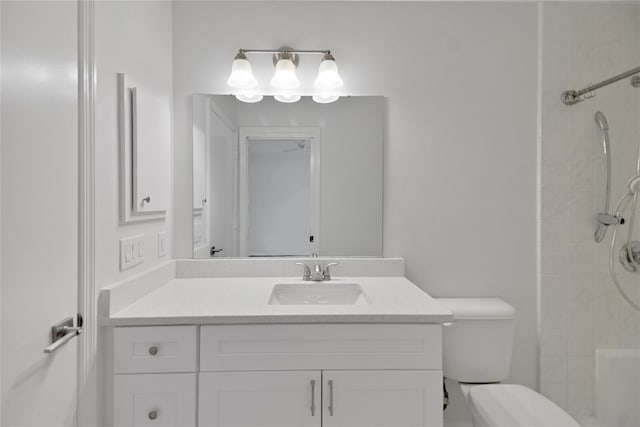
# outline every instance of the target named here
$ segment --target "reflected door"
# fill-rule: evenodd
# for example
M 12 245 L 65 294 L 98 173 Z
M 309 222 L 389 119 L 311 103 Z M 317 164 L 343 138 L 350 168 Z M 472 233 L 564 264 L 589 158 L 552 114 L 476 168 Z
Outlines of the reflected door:
M 248 256 L 307 256 L 311 254 L 310 232 L 311 228 L 311 158 L 310 141 L 302 139 L 298 140 L 284 139 L 247 139 L 248 206 Z
M 208 239 L 210 246 L 215 246 L 217 251 L 222 249 L 222 253 L 218 251 L 217 256 L 238 256 L 236 242 L 237 228 L 235 219 L 237 199 L 236 200 L 237 150 L 235 131 L 213 111 L 209 113 L 209 142 L 210 146 L 209 153 L 209 167 L 207 182 L 208 186 L 205 221 L 209 226 Z

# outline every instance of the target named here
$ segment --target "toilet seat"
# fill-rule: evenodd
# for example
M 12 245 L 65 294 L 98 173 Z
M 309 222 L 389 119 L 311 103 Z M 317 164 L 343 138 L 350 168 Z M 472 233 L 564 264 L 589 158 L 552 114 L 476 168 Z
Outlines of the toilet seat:
M 540 394 L 522 385 L 510 384 L 489 384 L 468 386 L 468 399 L 475 422 L 484 427 L 581 427 L 574 419 L 558 406 Z

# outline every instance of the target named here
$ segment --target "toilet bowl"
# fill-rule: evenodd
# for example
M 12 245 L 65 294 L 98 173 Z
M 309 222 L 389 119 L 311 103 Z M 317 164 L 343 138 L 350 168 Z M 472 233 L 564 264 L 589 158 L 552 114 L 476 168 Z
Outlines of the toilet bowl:
M 581 427 L 578 423 L 567 413 L 548 399 L 531 389 L 521 385 L 499 383 L 507 379 L 510 367 L 516 320 L 516 312 L 514 308 L 502 300 L 493 298 L 440 298 L 438 302 L 449 309 L 454 314 L 454 324 L 443 329 L 443 377 L 459 382 L 472 416 L 473 427 Z

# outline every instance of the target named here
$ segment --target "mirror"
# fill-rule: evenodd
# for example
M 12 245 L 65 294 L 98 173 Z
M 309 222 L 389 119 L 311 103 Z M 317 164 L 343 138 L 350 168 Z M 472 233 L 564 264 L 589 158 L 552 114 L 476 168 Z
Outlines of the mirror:
M 384 109 L 384 97 L 347 97 L 330 104 L 319 104 L 306 97 L 293 104 L 280 103 L 268 96 L 258 103 L 243 103 L 228 95 L 197 95 L 193 96 L 193 240 L 195 258 L 226 257 L 271 257 L 294 256 L 382 256 L 382 212 Z

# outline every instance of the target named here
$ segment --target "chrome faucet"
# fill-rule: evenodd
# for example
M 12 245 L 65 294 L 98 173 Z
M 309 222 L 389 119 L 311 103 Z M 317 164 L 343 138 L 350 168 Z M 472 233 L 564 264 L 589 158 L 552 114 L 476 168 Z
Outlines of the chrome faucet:
M 312 268 L 307 263 L 303 262 L 297 262 L 296 265 L 300 265 L 304 266 L 302 280 L 307 281 L 324 281 L 331 280 L 330 272 L 329 267 L 339 264 L 336 262 L 329 263 L 323 268 L 317 260 L 316 260 Z M 314 253 L 311 257 L 315 259 L 318 258 L 317 254 Z

